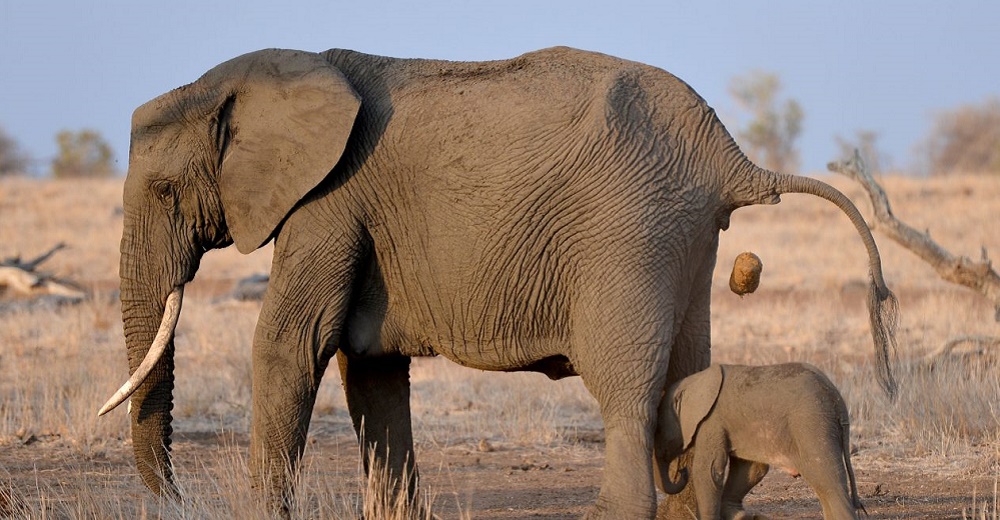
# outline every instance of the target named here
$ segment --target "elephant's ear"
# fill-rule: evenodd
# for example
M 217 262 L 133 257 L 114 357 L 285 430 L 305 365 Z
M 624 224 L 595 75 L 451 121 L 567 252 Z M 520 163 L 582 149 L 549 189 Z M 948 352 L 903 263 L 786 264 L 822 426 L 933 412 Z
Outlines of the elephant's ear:
M 685 379 L 679 384 L 675 397 L 675 405 L 684 441 L 684 450 L 688 449 L 693 442 L 699 427 L 711 412 L 718 399 L 723 381 L 723 371 L 721 365 L 712 365 L 707 369 L 692 375 Z
M 216 123 L 213 127 L 219 158 L 218 185 L 229 231 L 238 249 L 245 254 L 251 252 L 265 243 L 294 206 L 329 174 L 343 154 L 362 100 L 341 72 L 332 66 L 320 55 L 306 52 L 272 49 L 247 54 L 220 65 L 205 74 L 199 82 L 220 86 L 225 99 L 217 110 Z

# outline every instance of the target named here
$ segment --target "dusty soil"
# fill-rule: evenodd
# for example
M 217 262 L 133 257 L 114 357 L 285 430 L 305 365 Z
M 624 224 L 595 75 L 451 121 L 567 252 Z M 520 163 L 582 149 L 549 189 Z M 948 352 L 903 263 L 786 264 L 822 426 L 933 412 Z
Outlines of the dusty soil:
M 441 446 L 417 446 L 424 488 L 434 495 L 434 511 L 443 518 L 468 517 L 486 519 L 540 518 L 556 519 L 581 517 L 598 495 L 603 463 L 601 431 L 581 432 L 576 442 L 555 448 L 497 444 L 464 444 Z M 86 455 L 56 437 L 44 437 L 0 446 L 0 454 L 6 473 L 0 481 L 28 500 L 37 499 L 39 481 L 46 481 L 46 490 L 55 487 L 65 491 L 62 498 L 49 495 L 48 500 L 75 500 L 72 489 L 89 486 L 120 497 L 125 502 L 150 497 L 136 474 L 129 447 L 124 444 Z M 880 470 L 856 465 L 859 493 L 871 518 L 960 518 L 971 515 L 974 493 L 978 504 L 995 499 L 995 479 L 946 477 L 916 470 Z M 817 498 L 803 480 L 773 470 L 745 501 L 749 510 L 775 518 L 823 518 Z M 327 423 L 319 430 L 329 432 L 312 435 L 304 464 L 317 469 L 311 474 L 343 481 L 348 494 L 358 485 L 357 446 L 347 424 Z M 240 435 L 225 435 L 214 432 L 177 432 L 175 441 L 178 477 L 181 483 L 211 471 L 225 445 L 246 453 L 247 437 Z

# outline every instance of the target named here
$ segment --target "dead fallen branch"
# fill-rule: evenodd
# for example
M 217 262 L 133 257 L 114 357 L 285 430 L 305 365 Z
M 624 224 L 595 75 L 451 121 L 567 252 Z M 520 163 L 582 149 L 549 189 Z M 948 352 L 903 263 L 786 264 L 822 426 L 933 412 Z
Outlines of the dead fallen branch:
M 34 297 L 45 296 L 58 298 L 61 304 L 79 302 L 85 298 L 86 293 L 83 289 L 73 282 L 55 277 L 50 274 L 37 271 L 38 266 L 45 262 L 56 252 L 66 247 L 62 242 L 35 258 L 24 262 L 18 256 L 0 260 L 0 289 L 13 292 L 23 296 Z
M 4 260 L 0 260 L 0 266 L 17 268 L 29 272 L 35 271 L 38 266 L 49 259 L 53 254 L 62 249 L 66 248 L 65 243 L 61 242 L 56 245 L 46 252 L 31 260 L 26 262 L 22 262 L 19 256 L 12 257 Z
M 928 363 L 932 363 L 940 359 L 955 356 L 985 355 L 991 352 L 989 349 L 1000 349 L 1000 338 L 986 336 L 968 335 L 954 338 L 947 342 L 937 349 L 924 356 L 924 361 Z
M 856 149 L 853 159 L 827 164 L 830 171 L 842 174 L 858 182 L 869 195 L 874 211 L 874 221 L 870 225 L 915 254 L 932 266 L 942 279 L 973 289 L 983 295 L 993 303 L 995 310 L 995 320 L 1000 322 L 1000 275 L 993 269 L 985 247 L 981 253 L 981 260 L 977 262 L 966 257 L 953 255 L 931 239 L 928 233 L 921 233 L 896 218 L 893 214 L 885 192 L 868 171 Z

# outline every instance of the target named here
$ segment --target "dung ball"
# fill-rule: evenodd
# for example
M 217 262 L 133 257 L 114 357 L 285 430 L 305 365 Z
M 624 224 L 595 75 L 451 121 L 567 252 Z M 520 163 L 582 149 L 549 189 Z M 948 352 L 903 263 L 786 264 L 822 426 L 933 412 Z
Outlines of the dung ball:
M 751 252 L 743 252 L 736 257 L 730 278 L 729 285 L 732 292 L 741 296 L 752 293 L 758 288 L 762 269 L 762 263 L 759 257 Z

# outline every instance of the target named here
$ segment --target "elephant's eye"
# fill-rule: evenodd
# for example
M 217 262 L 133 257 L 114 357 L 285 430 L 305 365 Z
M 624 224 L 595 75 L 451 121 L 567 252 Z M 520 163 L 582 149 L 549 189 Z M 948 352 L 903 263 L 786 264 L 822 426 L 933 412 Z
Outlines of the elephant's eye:
M 172 185 L 168 182 L 164 181 L 154 183 L 151 187 L 155 195 L 162 203 L 170 205 L 174 203 L 174 190 Z

